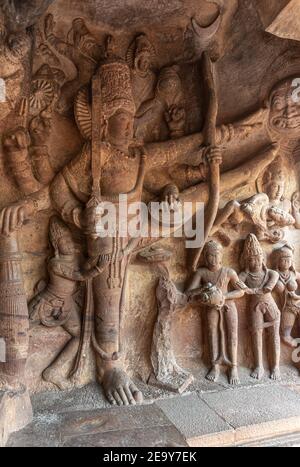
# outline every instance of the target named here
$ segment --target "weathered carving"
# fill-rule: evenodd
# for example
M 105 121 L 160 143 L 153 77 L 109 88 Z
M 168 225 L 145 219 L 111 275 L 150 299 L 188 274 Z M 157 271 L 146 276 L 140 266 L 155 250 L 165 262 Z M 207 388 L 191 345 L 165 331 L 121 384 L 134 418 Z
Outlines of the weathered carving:
M 242 297 L 247 287 L 239 279 L 237 274 L 233 269 L 227 268 L 222 266 L 222 249 L 221 245 L 213 241 L 209 241 L 205 246 L 203 252 L 205 267 L 198 269 L 194 274 L 188 287 L 187 292 L 190 300 L 193 299 L 198 300 L 206 309 L 207 325 L 208 327 L 207 332 L 210 352 L 211 368 L 207 375 L 207 379 L 214 382 L 218 380 L 220 373 L 220 365 L 224 364 L 229 366 L 229 382 L 233 385 L 239 384 L 237 355 L 238 341 L 238 315 L 236 306 L 234 300 Z
M 126 60 L 131 69 L 133 94 L 136 107 L 138 110 L 143 102 L 147 101 L 153 97 L 156 80 L 156 76 L 153 70 L 154 60 L 155 62 L 156 52 L 153 46 L 145 34 L 138 35 L 127 50 Z
M 292 333 L 294 326 L 298 319 L 300 312 L 300 297 L 297 293 L 300 283 L 300 274 L 295 270 L 293 250 L 289 245 L 286 245 L 275 251 L 276 270 L 279 274 L 279 279 L 277 283 L 276 290 L 280 294 L 281 306 L 281 340 L 287 345 L 296 349 L 297 344 L 293 338 Z
M 185 127 L 185 105 L 183 95 L 181 80 L 179 74 L 179 68 L 175 66 L 162 69 L 158 77 L 155 93 L 153 98 L 144 102 L 138 109 L 136 116 L 136 136 L 143 141 L 161 141 L 165 140 L 169 137 L 173 138 L 183 136 Z
M 73 100 L 78 90 L 83 86 L 89 83 L 96 69 L 98 62 L 104 55 L 103 47 L 99 45 L 86 26 L 84 19 L 80 18 L 74 19 L 71 30 L 68 32 L 66 41 L 55 35 L 55 23 L 53 15 L 49 14 L 45 20 L 45 24 L 44 31 L 47 42 L 56 50 L 58 54 L 66 57 L 75 65 L 77 72 L 76 78 L 71 81 L 64 84 L 61 90 L 61 98 L 57 106 L 58 111 L 64 113 L 70 110 L 73 104 Z
M 265 256 L 261 246 L 254 234 L 250 234 L 246 239 L 242 256 L 242 261 L 245 269 L 240 275 L 240 279 L 253 291 L 250 299 L 251 321 L 251 330 L 253 338 L 253 348 L 255 368 L 251 376 L 256 379 L 260 379 L 264 376 L 263 353 L 263 333 L 264 329 L 268 328 L 270 335 L 271 347 L 272 347 L 270 364 L 271 368 L 271 379 L 276 380 L 280 379 L 280 337 L 279 333 L 280 325 L 280 312 L 272 295 L 279 278 L 279 274 L 275 271 L 268 269 L 265 264 Z
M 159 275 L 158 283 L 156 289 L 156 296 L 158 313 L 154 329 L 151 351 L 151 361 L 154 373 L 154 382 L 151 377 L 149 382 L 159 383 L 164 387 L 183 393 L 193 381 L 193 376 L 177 364 L 174 352 L 174 348 L 171 337 L 172 324 L 175 314 L 186 306 L 187 302 L 187 297 L 177 289 L 170 276 L 170 272 L 168 268 L 168 261 L 173 253 L 158 247 L 149 247 L 151 248 L 140 253 L 139 257 L 143 262 L 156 265 Z

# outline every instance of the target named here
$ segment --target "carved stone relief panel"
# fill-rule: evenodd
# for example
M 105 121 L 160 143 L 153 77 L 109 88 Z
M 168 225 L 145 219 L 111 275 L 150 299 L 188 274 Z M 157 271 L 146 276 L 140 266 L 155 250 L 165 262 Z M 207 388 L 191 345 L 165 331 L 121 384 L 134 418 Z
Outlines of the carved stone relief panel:
M 0 191 L 0 338 L 6 342 L 7 361 L 0 363 L 0 390 L 29 388 L 31 392 L 72 389 L 97 380 L 110 404 L 127 405 L 144 401 L 138 378 L 151 387 L 156 384 L 181 393 L 194 385 L 193 365 L 205 370 L 207 381 L 216 382 L 227 372 L 229 385 L 243 384 L 238 367 L 251 368 L 253 378 L 261 380 L 268 365 L 272 381 L 281 378 L 280 366 L 293 367 L 291 349 L 297 345 L 299 309 L 300 231 L 299 165 L 300 161 L 300 44 L 264 30 L 272 21 L 284 21 L 280 8 L 251 0 L 246 2 L 213 0 L 163 1 L 37 0 L 28 2 L 4 1 L 0 11 L 0 116 L 1 147 L 0 172 L 3 181 Z M 180 225 L 178 217 L 188 206 L 190 210 Z M 161 208 L 156 217 L 151 209 L 157 204 Z M 264 348 L 265 335 L 269 338 L 268 352 Z M 152 230 L 143 230 L 151 223 Z

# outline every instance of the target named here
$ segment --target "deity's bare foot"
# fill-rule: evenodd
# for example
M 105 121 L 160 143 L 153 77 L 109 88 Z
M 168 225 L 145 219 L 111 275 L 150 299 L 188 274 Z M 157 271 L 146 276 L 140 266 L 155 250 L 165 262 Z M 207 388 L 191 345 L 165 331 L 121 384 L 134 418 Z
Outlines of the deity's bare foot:
M 258 367 L 251 373 L 251 377 L 255 379 L 260 380 L 263 378 L 264 374 L 264 368 L 262 367 Z
M 283 342 L 290 347 L 295 348 L 297 348 L 298 345 L 294 338 L 293 338 L 290 336 L 283 336 L 281 337 Z
M 68 390 L 74 387 L 74 385 L 71 380 L 67 379 L 66 378 L 66 377 L 61 375 L 57 369 L 50 367 L 43 371 L 43 377 L 44 381 L 51 383 L 58 387 L 59 389 L 64 390 Z
M 238 372 L 238 371 L 237 367 L 233 366 L 235 367 L 230 368 L 229 373 L 229 384 L 235 386 L 235 385 L 239 385 L 240 383 Z
M 143 396 L 141 392 L 122 369 L 118 368 L 111 368 L 106 370 L 103 376 L 102 381 L 102 385 L 106 396 L 109 402 L 113 405 L 132 405 L 139 404 L 143 402 Z
M 220 373 L 220 369 L 219 365 L 213 365 L 209 372 L 206 376 L 206 379 L 212 382 L 217 382 L 218 378 L 219 380 Z
M 280 380 L 281 376 L 280 372 L 280 368 L 279 367 L 275 367 L 272 371 L 270 377 L 272 380 L 276 381 Z

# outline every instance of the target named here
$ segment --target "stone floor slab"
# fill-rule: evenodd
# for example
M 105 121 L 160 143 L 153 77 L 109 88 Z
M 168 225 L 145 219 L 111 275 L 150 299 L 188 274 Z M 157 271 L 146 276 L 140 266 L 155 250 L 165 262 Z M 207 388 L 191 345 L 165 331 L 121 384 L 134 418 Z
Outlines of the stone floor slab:
M 4 447 L 6 445 L 9 435 L 23 428 L 32 421 L 33 416 L 30 398 L 28 393 L 25 389 L 23 392 L 19 393 L 0 392 L 0 447 Z
M 170 420 L 189 442 L 189 443 L 201 437 L 209 435 L 227 432 L 229 434 L 233 431 L 231 426 L 227 423 L 220 416 L 195 394 L 179 397 L 157 402 L 156 403 Z

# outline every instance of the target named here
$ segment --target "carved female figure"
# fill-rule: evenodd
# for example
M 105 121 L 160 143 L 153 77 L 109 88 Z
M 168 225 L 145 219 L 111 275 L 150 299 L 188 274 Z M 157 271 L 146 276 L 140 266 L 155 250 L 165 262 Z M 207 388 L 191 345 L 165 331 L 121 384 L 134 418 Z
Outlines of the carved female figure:
M 259 242 L 254 234 L 249 234 L 245 242 L 242 259 L 245 270 L 240 274 L 240 278 L 252 292 L 250 302 L 251 318 L 253 338 L 253 347 L 255 364 L 255 368 L 251 375 L 254 378 L 259 380 L 264 376 L 263 353 L 263 332 L 268 327 L 272 346 L 272 361 L 271 379 L 276 380 L 280 378 L 280 337 L 279 333 L 280 323 L 280 312 L 272 295 L 272 293 L 279 279 L 279 274 L 275 271 L 271 270 L 266 267 L 264 253 Z
M 279 275 L 279 279 L 277 283 L 276 289 L 279 293 L 281 298 L 282 313 L 281 318 L 281 338 L 284 343 L 291 347 L 296 348 L 297 344 L 291 335 L 294 326 L 300 315 L 300 295 L 297 294 L 300 284 L 300 274 L 295 269 L 293 263 L 293 249 L 287 245 L 276 251 L 276 270 Z
M 234 300 L 242 297 L 247 288 L 239 279 L 237 274 L 233 269 L 227 268 L 222 266 L 222 260 L 223 250 L 221 245 L 214 241 L 210 241 L 205 246 L 203 252 L 205 267 L 198 269 L 194 274 L 190 285 L 187 290 L 187 295 L 191 298 L 199 298 L 202 302 L 205 294 L 207 304 L 206 308 L 208 329 L 208 335 L 211 363 L 211 368 L 206 378 L 211 381 L 217 381 L 220 373 L 220 365 L 224 364 L 229 366 L 229 382 L 233 385 L 239 384 L 237 356 L 238 340 L 238 317 L 237 310 Z

